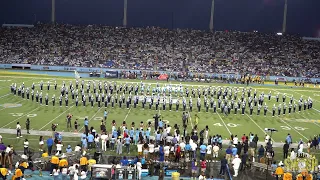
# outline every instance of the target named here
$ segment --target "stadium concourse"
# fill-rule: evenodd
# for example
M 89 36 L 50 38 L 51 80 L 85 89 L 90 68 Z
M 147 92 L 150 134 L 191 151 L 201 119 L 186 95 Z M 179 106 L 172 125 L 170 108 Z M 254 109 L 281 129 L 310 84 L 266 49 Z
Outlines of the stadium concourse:
M 18 138 L 1 139 L 5 144 L 9 141 L 14 142 L 13 146 L 19 148 L 23 145 L 24 154 L 31 156 L 29 149 L 37 149 L 41 152 L 45 151 L 52 156 L 75 151 L 87 152 L 87 159 L 95 158 L 97 163 L 100 159 L 91 155 L 102 150 L 104 155 L 120 156 L 127 155 L 138 156 L 129 162 L 136 162 L 138 176 L 143 176 L 143 169 L 152 169 L 146 174 L 162 176 L 161 172 L 151 171 L 159 162 L 163 162 L 168 166 L 163 172 L 169 173 L 171 165 L 175 169 L 192 168 L 192 173 L 185 173 L 178 171 L 183 175 L 200 177 L 203 175 L 224 178 L 229 177 L 228 172 L 235 176 L 240 169 L 239 178 L 246 174 L 248 169 L 247 162 L 253 166 L 253 162 L 263 163 L 270 158 L 274 167 L 269 175 L 275 170 L 275 165 L 282 161 L 287 162 L 287 156 L 294 160 L 302 158 L 312 159 L 315 155 L 318 159 L 318 128 L 320 127 L 318 118 L 319 110 L 319 89 L 311 85 L 307 87 L 296 87 L 292 84 L 286 85 L 270 86 L 258 84 L 247 86 L 240 84 L 158 82 L 150 80 L 146 80 L 106 79 L 78 79 L 38 75 L 36 70 L 33 74 L 23 73 L 12 73 L 8 71 L 1 71 L 1 77 L 0 102 L 3 107 L 0 112 L 2 118 L 1 131 L 4 137 L 15 132 Z M 81 160 L 79 155 L 78 163 L 80 164 L 79 175 L 90 174 L 86 166 L 88 161 Z M 108 161 L 114 164 L 122 164 L 125 168 L 129 161 L 125 156 L 117 161 Z M 307 163 L 310 172 L 314 173 L 317 165 Z M 50 171 L 54 175 L 56 165 L 53 162 Z M 8 145 L 8 156 L 14 156 Z M 14 168 L 9 166 L 10 170 L 14 172 Z M 213 168 L 215 171 L 205 171 Z M 294 171 L 294 176 L 300 173 Z M 218 165 L 210 165 L 218 162 Z M 29 129 L 29 134 L 25 132 Z M 226 159 L 222 158 L 226 154 Z

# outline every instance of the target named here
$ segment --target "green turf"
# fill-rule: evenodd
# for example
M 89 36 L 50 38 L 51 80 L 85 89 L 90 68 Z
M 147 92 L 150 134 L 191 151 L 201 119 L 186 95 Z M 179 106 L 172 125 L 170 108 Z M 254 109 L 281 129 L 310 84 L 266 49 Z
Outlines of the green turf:
M 292 94 L 297 101 L 302 94 L 306 99 L 309 95 L 313 99 L 314 105 L 314 109 L 288 115 L 271 118 L 271 112 L 268 112 L 267 117 L 256 115 L 256 108 L 253 116 L 249 116 L 248 108 L 246 108 L 246 115 L 236 115 L 232 114 L 226 117 L 219 112 L 217 115 L 211 112 L 206 113 L 203 106 L 200 113 L 196 112 L 195 99 L 191 117 L 193 121 L 196 113 L 200 116 L 199 129 L 204 128 L 207 124 L 210 129 L 210 134 L 221 134 L 224 138 L 228 138 L 231 133 L 241 136 L 250 132 L 257 134 L 262 141 L 265 133 L 263 128 L 275 128 L 280 130 L 272 135 L 273 139 L 277 142 L 285 141 L 286 134 L 290 133 L 296 143 L 300 138 L 305 141 L 319 132 L 320 122 L 320 118 L 318 110 L 320 109 L 320 88 L 315 88 L 311 85 L 307 88 L 291 88 L 291 86 L 282 86 L 259 85 L 253 87 L 260 94 L 263 90 L 266 94 L 271 90 L 274 96 L 277 92 L 281 93 Z M 66 115 L 71 112 L 74 116 L 73 120 L 78 117 L 81 130 L 83 130 L 83 118 L 87 116 L 90 121 L 89 125 L 99 129 L 100 120 L 103 116 L 104 108 L 99 109 L 96 103 L 93 109 L 87 101 L 87 107 L 75 107 L 69 95 L 69 107 L 58 107 L 58 98 L 56 98 L 56 105 L 54 108 L 49 102 L 49 107 L 41 106 L 30 100 L 24 100 L 17 96 L 9 95 L 10 91 L 9 87 L 11 83 L 16 82 L 19 86 L 23 81 L 26 86 L 31 86 L 32 82 L 39 83 L 42 79 L 44 82 L 44 96 L 46 92 L 46 82 L 51 79 L 51 90 L 48 92 L 50 101 L 53 93 L 58 97 L 60 93 L 60 87 L 54 92 L 53 85 L 54 78 L 60 86 L 62 81 L 66 81 L 67 86 L 72 78 L 64 78 L 58 77 L 30 75 L 22 73 L 16 75 L 5 71 L 0 71 L 0 104 L 10 103 L 23 105 L 21 107 L 9 108 L 0 107 L 0 114 L 1 120 L 0 127 L 14 129 L 17 121 L 21 123 L 23 127 L 28 116 L 31 120 L 31 128 L 35 130 L 51 130 L 51 123 L 59 123 L 58 131 L 74 131 L 66 128 Z M 124 119 L 129 124 L 134 121 L 137 125 L 142 121 L 146 123 L 157 111 L 148 109 L 143 110 L 140 103 L 136 109 L 132 108 L 128 110 L 124 107 L 120 109 L 117 104 L 115 108 L 108 107 L 106 111 L 109 111 L 108 121 L 115 120 L 120 125 Z M 182 110 L 180 104 L 180 112 L 159 110 L 165 120 L 169 121 L 171 125 L 177 124 L 181 124 L 181 118 Z M 232 86 L 245 87 L 242 85 L 232 85 L 213 83 L 204 83 L 186 82 L 185 84 L 191 84 L 195 86 L 201 85 L 210 86 Z M 270 110 L 275 101 L 274 97 L 270 102 L 265 98 Z M 123 80 L 116 81 L 126 82 L 140 82 L 140 80 Z M 157 81 L 148 81 L 145 81 L 154 83 Z M 107 130 L 112 129 L 108 125 Z M 158 82 L 162 84 L 167 82 Z M 261 114 L 264 112 L 262 108 Z

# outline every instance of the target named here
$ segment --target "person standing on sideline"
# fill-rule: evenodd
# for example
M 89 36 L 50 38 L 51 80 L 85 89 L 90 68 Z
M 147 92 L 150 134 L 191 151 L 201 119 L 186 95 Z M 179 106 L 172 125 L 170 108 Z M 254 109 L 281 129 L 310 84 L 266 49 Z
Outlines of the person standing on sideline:
M 290 146 L 288 142 L 286 141 L 283 147 L 283 159 L 286 159 L 288 156 L 289 146 Z
M 227 161 L 226 156 L 224 156 L 221 160 L 221 164 L 220 173 L 219 174 L 223 176 L 224 176 L 226 171 L 226 167 L 228 163 L 228 159 Z
M 30 122 L 29 118 L 27 118 L 26 123 L 27 134 L 31 134 L 29 132 L 30 126 Z
M 52 137 L 49 137 L 46 142 L 47 143 L 48 153 L 50 157 L 51 155 L 53 143 L 53 141 Z
M 88 137 L 89 130 L 88 126 L 89 122 L 87 118 L 85 118 L 84 123 L 85 129 L 85 133 Z
M 67 128 L 72 128 L 71 122 L 72 114 L 69 113 L 67 116 Z
M 237 177 L 238 175 L 238 173 L 241 162 L 241 160 L 238 155 L 236 155 L 234 160 L 232 162 L 235 174 L 232 176 Z
M 16 134 L 17 138 L 22 137 L 21 132 L 21 126 L 19 122 L 17 122 L 16 129 Z
M 104 118 L 105 122 L 106 122 L 108 114 L 108 113 L 105 109 L 104 114 Z

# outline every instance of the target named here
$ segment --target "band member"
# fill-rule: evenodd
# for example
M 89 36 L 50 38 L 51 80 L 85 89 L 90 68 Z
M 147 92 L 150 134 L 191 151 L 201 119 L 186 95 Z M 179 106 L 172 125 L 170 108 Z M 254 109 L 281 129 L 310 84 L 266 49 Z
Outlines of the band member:
M 76 108 L 78 105 L 78 99 L 79 101 L 78 96 L 76 96 L 75 101 Z
M 171 111 L 172 110 L 172 106 L 173 102 L 171 95 L 170 94 L 169 101 L 169 110 Z
M 67 108 L 68 106 L 68 95 L 66 93 L 65 98 L 65 102 Z
M 260 115 L 261 105 L 259 104 L 257 108 L 257 115 Z
M 283 107 L 283 115 L 287 114 L 286 113 L 286 104 L 284 102 Z
M 272 110 L 272 117 L 276 116 L 275 115 L 276 107 L 274 103 Z
M 83 95 L 82 102 L 84 107 L 86 107 L 86 97 L 87 96 Z
M 48 92 L 45 97 L 45 103 L 47 107 L 48 105 Z
M 176 111 L 180 110 L 179 109 L 179 105 L 180 101 L 179 103 L 179 97 L 176 102 Z
M 292 105 L 293 104 L 289 103 L 288 113 L 291 114 Z
M 200 112 L 201 108 L 201 100 L 202 99 L 198 98 L 197 103 L 198 112 Z
M 266 116 L 268 108 L 267 104 L 265 102 L 264 111 L 264 116 Z

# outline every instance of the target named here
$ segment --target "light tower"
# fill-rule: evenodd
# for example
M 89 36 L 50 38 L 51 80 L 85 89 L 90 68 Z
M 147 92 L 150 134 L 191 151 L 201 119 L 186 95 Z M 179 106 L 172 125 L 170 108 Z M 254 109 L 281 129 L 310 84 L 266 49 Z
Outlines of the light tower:
M 214 24 L 213 26 L 214 16 L 214 6 L 215 0 L 212 0 L 211 13 L 210 19 L 209 26 L 210 31 L 213 31 L 213 28 Z
M 123 17 L 124 15 L 123 20 L 123 27 L 127 27 L 127 0 L 124 0 L 124 12 Z
M 52 10 L 51 15 L 51 21 L 54 25 L 55 21 L 55 0 L 52 0 L 52 3 L 51 12 Z
M 287 14 L 287 0 L 285 0 L 284 8 L 283 23 L 282 28 L 282 32 L 283 34 L 286 33 L 286 28 Z

